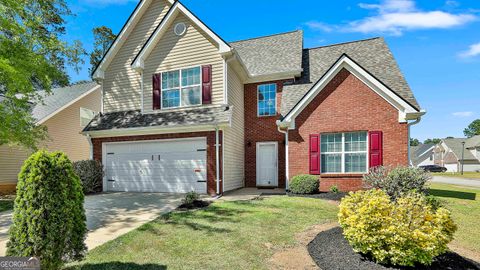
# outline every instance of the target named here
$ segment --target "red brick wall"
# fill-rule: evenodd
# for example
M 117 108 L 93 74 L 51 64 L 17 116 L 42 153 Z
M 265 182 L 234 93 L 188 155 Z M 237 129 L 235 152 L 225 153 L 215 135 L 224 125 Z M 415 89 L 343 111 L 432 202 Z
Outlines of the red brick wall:
M 343 69 L 300 114 L 296 119 L 296 130 L 289 131 L 289 159 L 290 163 L 289 170 L 290 178 L 295 175 L 309 173 L 308 155 L 309 147 L 308 140 L 310 134 L 315 134 L 331 132 L 368 131 L 378 130 L 383 132 L 383 159 L 384 165 L 408 165 L 407 150 L 408 135 L 407 124 L 398 122 L 398 110 L 392 106 L 353 75 Z M 362 187 L 361 175 L 338 175 L 340 176 L 322 174 L 320 184 L 320 189 L 326 192 L 332 185 L 336 185 L 342 190 L 355 190 Z
M 285 187 L 285 135 L 279 132 L 278 133 L 276 122 L 279 118 L 279 113 L 275 116 L 267 116 L 257 117 L 257 86 L 261 84 L 273 83 L 277 83 L 277 112 L 280 112 L 281 97 L 284 81 L 275 81 L 271 82 L 267 82 L 248 84 L 244 85 L 244 103 L 245 109 L 244 111 L 245 121 L 245 183 L 246 187 L 256 187 L 256 143 L 274 141 L 278 142 L 278 181 L 279 187 Z
M 209 132 L 196 132 L 188 133 L 166 134 L 145 135 L 131 136 L 114 137 L 100 138 L 92 138 L 93 148 L 93 155 L 95 160 L 102 161 L 102 143 L 111 142 L 134 141 L 148 140 L 169 139 L 183 138 L 198 137 L 207 137 L 207 190 L 208 194 L 212 195 L 216 195 L 216 181 L 215 183 L 216 171 L 215 136 L 214 130 Z M 222 168 L 222 150 L 220 146 L 220 169 Z M 219 136 L 220 144 L 222 141 L 221 130 Z M 222 183 L 220 181 L 220 191 L 222 187 Z M 222 171 L 220 170 L 220 176 L 222 175 Z

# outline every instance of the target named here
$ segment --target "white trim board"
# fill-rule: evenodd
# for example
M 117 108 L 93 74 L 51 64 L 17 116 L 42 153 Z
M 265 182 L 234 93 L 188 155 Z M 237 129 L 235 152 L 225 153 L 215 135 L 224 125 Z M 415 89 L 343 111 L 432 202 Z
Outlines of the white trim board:
M 188 18 L 204 32 L 214 41 L 218 44 L 218 50 L 220 54 L 223 54 L 231 52 L 231 47 L 216 34 L 211 30 L 201 21 L 182 4 L 180 2 L 176 1 L 170 9 L 162 20 L 159 26 L 155 30 L 147 42 L 142 48 L 135 58 L 131 65 L 133 69 L 138 70 L 144 70 L 144 61 L 150 54 L 153 50 L 155 46 L 171 24 L 180 12 Z
M 82 94 L 73 100 L 69 102 L 53 112 L 38 121 L 37 122 L 38 125 L 40 125 L 44 123 L 51 118 L 70 106 L 83 98 L 97 90 L 102 86 L 98 85 L 93 88 Z
M 388 88 L 381 82 L 356 63 L 345 54 L 344 53 L 336 62 L 307 93 L 287 114 L 281 122 L 280 120 L 277 124 L 285 126 L 288 125 L 290 129 L 295 129 L 295 119 L 303 110 L 326 86 L 340 71 L 344 68 L 360 80 L 371 89 L 399 111 L 399 122 L 405 122 L 413 117 L 418 117 L 424 114 L 424 110 L 420 112 Z
M 92 76 L 93 79 L 104 79 L 104 72 L 111 62 L 125 41 L 146 11 L 148 7 L 149 7 L 153 0 L 141 0 L 140 2 L 125 24 L 121 31 L 118 35 L 114 42 L 110 47 L 105 55 L 97 67 L 95 71 Z M 173 5 L 175 1 L 173 0 L 165 0 L 169 3 Z

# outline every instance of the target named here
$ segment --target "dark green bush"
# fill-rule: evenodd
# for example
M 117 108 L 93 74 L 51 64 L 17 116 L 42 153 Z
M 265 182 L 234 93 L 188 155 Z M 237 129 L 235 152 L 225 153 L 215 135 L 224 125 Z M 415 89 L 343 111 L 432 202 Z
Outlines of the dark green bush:
M 297 194 L 310 194 L 317 193 L 319 189 L 319 180 L 316 176 L 310 175 L 305 175 L 300 175 L 294 176 L 290 182 L 289 187 L 291 192 Z
M 186 193 L 185 197 L 182 201 L 182 203 L 187 205 L 192 203 L 200 198 L 199 194 L 194 191 L 193 191 Z
M 82 161 L 77 161 L 73 163 L 73 167 L 76 173 L 80 178 L 82 185 L 84 194 L 88 194 L 100 192 L 102 191 L 102 185 L 104 173 L 103 170 L 103 165 L 99 162 L 95 160 L 80 160 Z
M 86 253 L 85 236 L 87 231 L 85 212 L 83 206 L 84 196 L 79 178 L 75 173 L 71 162 L 64 153 L 58 152 L 51 153 L 41 150 L 31 155 L 25 162 L 22 168 L 18 179 L 13 217 L 13 222 L 9 231 L 9 241 L 7 245 L 7 256 L 35 256 L 41 260 L 42 269 L 59 269 L 65 262 L 82 259 Z

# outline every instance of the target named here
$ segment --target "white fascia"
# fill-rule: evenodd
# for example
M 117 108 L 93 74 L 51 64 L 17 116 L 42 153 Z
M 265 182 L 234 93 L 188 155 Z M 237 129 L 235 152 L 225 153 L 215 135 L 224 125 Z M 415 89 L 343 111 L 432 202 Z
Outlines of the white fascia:
M 145 45 L 138 54 L 135 60 L 131 65 L 134 70 L 144 69 L 144 61 L 150 54 L 153 50 L 155 46 L 179 13 L 182 13 L 188 18 L 204 32 L 214 41 L 218 44 L 218 51 L 221 55 L 231 52 L 231 47 L 225 42 L 216 34 L 212 31 L 201 21 L 182 4 L 176 0 L 173 5 L 162 20 L 160 24 L 156 29 Z
M 398 110 L 399 114 L 399 122 L 405 122 L 419 118 L 426 113 L 424 110 L 419 111 L 397 95 L 391 90 L 356 63 L 345 54 L 344 53 L 337 61 L 307 93 L 287 114 L 282 121 L 277 121 L 277 125 L 291 129 L 295 129 L 295 119 L 303 110 L 325 87 L 340 71 L 344 68 L 355 76 L 376 93 L 386 100 L 390 104 Z
M 150 5 L 153 0 L 141 0 L 137 7 L 126 23 L 109 49 L 99 65 L 92 76 L 93 80 L 104 79 L 104 73 L 108 66 L 124 43 L 127 38 Z M 172 6 L 175 1 L 173 0 L 167 0 Z

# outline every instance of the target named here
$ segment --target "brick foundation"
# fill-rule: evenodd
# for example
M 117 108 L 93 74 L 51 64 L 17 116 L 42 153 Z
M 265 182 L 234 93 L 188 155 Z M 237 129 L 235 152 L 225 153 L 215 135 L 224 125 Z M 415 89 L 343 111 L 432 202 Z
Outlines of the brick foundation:
M 138 135 L 134 136 L 109 137 L 101 138 L 92 138 L 93 150 L 93 155 L 95 160 L 102 161 L 102 143 L 132 141 L 154 140 L 167 139 L 187 138 L 198 137 L 207 137 L 207 192 L 212 196 L 216 194 L 216 183 L 215 179 L 216 175 L 215 132 L 213 131 L 209 131 L 207 132 L 177 133 L 173 134 Z M 220 146 L 220 175 L 222 175 L 222 149 Z M 222 145 L 222 135 L 220 130 L 219 139 Z M 220 181 L 220 191 L 222 187 L 222 183 Z

